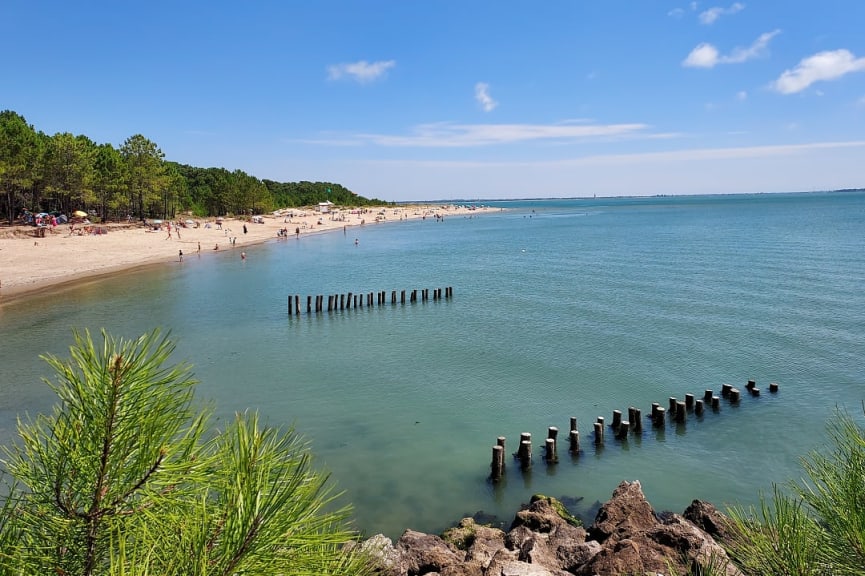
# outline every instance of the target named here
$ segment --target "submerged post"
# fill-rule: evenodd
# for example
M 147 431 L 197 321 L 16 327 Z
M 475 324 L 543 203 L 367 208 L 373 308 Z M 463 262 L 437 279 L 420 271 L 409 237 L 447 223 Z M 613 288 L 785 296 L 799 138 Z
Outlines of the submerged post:
M 569 451 L 572 453 L 579 453 L 580 449 L 579 430 L 571 429 L 569 437 Z

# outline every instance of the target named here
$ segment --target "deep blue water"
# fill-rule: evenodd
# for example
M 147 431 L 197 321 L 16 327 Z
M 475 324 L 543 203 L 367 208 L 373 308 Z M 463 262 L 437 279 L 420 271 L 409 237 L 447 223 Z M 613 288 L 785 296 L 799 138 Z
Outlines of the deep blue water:
M 39 378 L 49 375 L 39 353 L 66 354 L 73 326 L 133 337 L 159 325 L 178 342 L 177 358 L 194 363 L 201 398 L 215 401 L 220 419 L 245 408 L 259 409 L 272 425 L 292 425 L 311 442 L 317 464 L 327 470 L 355 507 L 357 524 L 363 531 L 396 537 L 406 528 L 436 532 L 463 516 L 482 510 L 507 520 L 534 493 L 582 498 L 576 512 L 586 514 L 624 479 L 638 479 L 655 508 L 681 511 L 696 497 L 718 504 L 756 502 L 759 491 L 800 475 L 798 457 L 823 445 L 825 424 L 837 406 L 861 417 L 865 384 L 865 192 L 490 202 L 470 218 L 397 222 L 355 229 L 350 237 L 335 233 L 250 247 L 243 262 L 228 252 L 99 280 L 0 307 L 0 440 L 12 438 L 17 414 L 49 409 L 53 399 Z M 763 393 L 660 431 L 648 427 L 624 443 L 608 437 L 602 450 L 592 445 L 592 421 L 635 405 L 647 414 L 652 403 L 731 384 L 740 388 L 754 378 Z M 286 296 L 347 293 L 440 288 L 453 286 L 453 299 L 288 318 Z M 507 437 L 507 453 L 516 450 L 520 432 L 532 432 L 536 459 L 526 474 L 508 457 L 505 479 L 496 486 L 487 481 L 492 447 L 499 435 Z M 559 464 L 548 467 L 540 457 L 548 426 L 560 428 Z M 575 459 L 566 452 L 568 421 L 577 416 L 584 451 Z M 770 381 L 781 385 L 777 395 L 767 393 Z

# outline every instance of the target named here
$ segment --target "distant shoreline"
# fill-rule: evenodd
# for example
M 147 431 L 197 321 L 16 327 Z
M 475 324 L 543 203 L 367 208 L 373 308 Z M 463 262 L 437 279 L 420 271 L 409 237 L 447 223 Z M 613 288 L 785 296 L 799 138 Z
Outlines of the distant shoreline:
M 328 213 L 320 213 L 311 208 L 288 209 L 264 216 L 259 223 L 237 219 L 226 219 L 181 217 L 175 220 L 189 223 L 178 231 L 172 223 L 170 238 L 164 223 L 155 230 L 142 224 L 95 224 L 89 231 L 103 234 L 70 232 L 69 223 L 46 230 L 45 237 L 36 237 L 37 228 L 30 226 L 0 227 L 0 307 L 26 298 L 57 291 L 118 273 L 138 271 L 153 266 L 182 265 L 181 250 L 184 257 L 207 253 L 233 251 L 240 255 L 244 248 L 279 239 L 279 231 L 284 230 L 288 241 L 302 241 L 309 236 L 343 229 L 357 231 L 363 227 L 385 223 L 428 218 L 443 218 L 473 214 L 485 209 L 445 203 L 421 204 L 413 203 L 352 210 L 340 210 Z M 75 227 L 83 232 L 83 225 L 77 223 Z

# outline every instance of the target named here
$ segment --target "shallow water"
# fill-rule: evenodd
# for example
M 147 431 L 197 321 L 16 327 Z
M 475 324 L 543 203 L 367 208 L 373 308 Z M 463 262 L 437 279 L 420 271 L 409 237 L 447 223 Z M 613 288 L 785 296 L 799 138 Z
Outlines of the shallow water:
M 259 409 L 273 425 L 292 425 L 311 442 L 316 458 L 354 505 L 359 528 L 396 537 L 406 528 L 435 532 L 479 509 L 507 520 L 534 493 L 582 498 L 576 512 L 586 514 L 623 479 L 638 479 L 655 508 L 682 511 L 695 497 L 722 504 L 755 502 L 759 491 L 799 475 L 798 456 L 823 444 L 825 423 L 837 405 L 860 415 L 865 389 L 865 193 L 814 194 L 503 202 L 471 218 L 456 217 L 365 226 L 350 237 L 336 233 L 249 248 L 244 262 L 232 251 L 102 280 L 0 307 L 0 440 L 11 438 L 18 413 L 46 410 L 54 400 L 38 379 L 48 374 L 40 352 L 66 354 L 73 326 L 133 337 L 156 326 L 169 330 L 178 344 L 177 357 L 194 363 L 201 398 L 214 399 L 220 419 L 245 408 Z M 647 414 L 652 403 L 714 389 L 728 382 L 741 388 L 752 377 L 764 393 L 659 432 L 647 426 L 641 436 L 593 447 L 591 422 L 634 405 Z M 453 299 L 288 318 L 286 296 L 421 289 L 454 287 Z M 494 486 L 487 480 L 492 446 L 500 435 L 507 436 L 507 453 L 516 450 L 520 432 L 532 432 L 535 455 L 532 471 L 523 474 L 508 455 L 505 479 Z M 548 467 L 540 457 L 548 426 L 560 428 L 559 465 Z M 583 451 L 576 459 L 566 452 L 567 427 L 571 416 L 578 417 Z M 778 395 L 767 394 L 769 381 L 781 384 Z

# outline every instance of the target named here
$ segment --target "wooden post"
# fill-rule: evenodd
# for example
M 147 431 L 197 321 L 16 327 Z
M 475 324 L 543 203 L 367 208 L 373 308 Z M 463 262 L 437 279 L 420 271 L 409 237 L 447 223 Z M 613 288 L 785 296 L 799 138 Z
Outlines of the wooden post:
M 495 482 L 500 480 L 503 475 L 504 467 L 504 448 L 499 445 L 492 446 L 491 478 Z
M 579 431 L 575 429 L 570 430 L 569 441 L 570 443 L 569 448 L 570 453 L 578 453 L 580 450 Z
M 632 426 L 633 432 L 636 434 L 640 434 L 642 431 L 642 422 L 641 418 L 642 418 L 640 409 L 635 408 L 634 411 L 635 413 L 634 422 Z
M 599 422 L 594 422 L 594 442 L 597 446 L 603 444 L 603 423 Z
M 397 301 L 397 294 L 396 290 L 393 290 L 391 294 L 391 304 L 395 305 Z
M 683 423 L 686 421 L 686 417 L 687 411 L 685 402 L 677 402 L 675 415 L 675 419 L 677 423 Z
M 746 385 L 746 387 L 749 391 L 755 387 L 757 385 L 756 384 L 755 380 L 751 379 L 749 379 Z
M 704 410 L 704 401 L 702 400 L 697 400 L 695 404 L 695 414 L 699 416 L 703 414 Z
M 616 438 L 621 440 L 625 440 L 627 439 L 630 427 L 630 422 L 622 422 L 619 427 L 616 434 Z
M 686 394 L 685 399 L 685 406 L 688 411 L 692 411 L 694 406 L 694 401 L 695 399 L 693 394 Z
M 722 384 L 722 388 L 721 395 L 723 397 L 728 397 L 731 389 L 732 389 L 732 385 L 728 384 Z
M 499 445 L 503 447 L 504 449 L 506 441 L 506 437 L 504 436 L 500 436 L 498 437 L 497 438 L 497 445 Z
M 653 427 L 659 427 L 663 428 L 665 426 L 666 410 L 659 406 L 656 410 L 655 417 L 653 420 Z
M 292 295 L 289 295 L 288 298 L 288 315 L 291 316 L 293 315 L 292 304 L 292 299 L 293 299 Z
M 401 290 L 400 297 L 400 302 L 401 304 L 405 304 L 406 300 L 406 292 L 405 290 Z
M 569 429 L 570 431 L 574 431 L 578 429 L 577 422 L 577 418 L 575 417 L 570 417 L 570 425 Z
M 713 396 L 711 403 L 711 404 L 713 411 L 719 411 L 720 407 L 720 398 L 717 396 Z
M 546 440 L 546 444 L 548 449 L 548 461 L 550 461 L 550 456 L 549 449 L 550 441 L 552 444 L 552 462 L 558 462 L 557 451 L 557 442 L 558 428 L 554 426 L 550 426 L 548 429 L 548 436 Z
M 740 398 L 740 391 L 736 388 L 732 388 L 729 393 L 729 398 L 730 402 L 734 404 L 739 402 Z
M 518 453 L 518 459 L 520 460 L 522 468 L 527 470 L 531 465 L 531 433 L 521 433 L 521 438 Z
M 760 394 L 760 389 L 756 387 L 752 387 L 750 390 L 751 395 L 754 396 L 759 396 Z
M 296 315 L 299 316 L 301 312 L 300 310 L 300 306 L 299 295 L 295 295 L 295 303 Z M 310 297 L 308 295 L 308 309 L 309 307 L 309 299 Z M 309 309 L 306 311 L 309 312 Z
M 617 431 L 620 426 L 621 426 L 622 422 L 622 412 L 619 410 L 613 410 L 613 417 L 611 427 L 613 431 Z
M 709 389 L 706 389 L 704 393 L 704 397 L 703 398 L 704 402 L 711 402 L 711 399 L 713 395 L 713 390 Z
M 347 297 L 347 308 L 350 309 L 352 308 L 352 298 L 353 294 L 352 292 L 348 292 Z
M 770 393 L 777 393 L 779 389 L 779 385 L 778 384 L 773 382 L 774 383 L 770 383 L 769 388 Z
M 632 406 L 631 405 L 628 409 L 628 421 L 631 428 L 632 429 L 634 429 L 635 424 L 636 412 L 636 408 Z
M 345 294 L 340 294 L 339 297 L 340 304 L 339 305 L 339 309 L 344 311 L 345 307 Z
M 327 311 L 330 312 L 333 310 L 333 297 L 332 295 L 328 295 L 328 298 Z
M 672 416 L 676 415 L 675 414 L 677 403 L 677 399 L 673 396 L 669 397 L 669 406 L 668 410 L 671 415 Z
M 558 460 L 556 452 L 556 443 L 555 439 L 551 438 L 547 438 L 545 441 L 545 459 L 549 465 L 557 462 Z
M 658 408 L 660 408 L 660 404 L 656 402 L 653 402 L 651 406 L 651 417 L 654 421 Z

